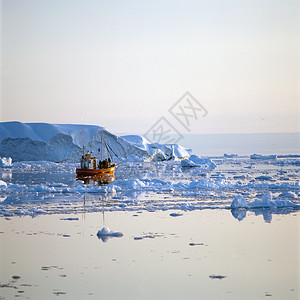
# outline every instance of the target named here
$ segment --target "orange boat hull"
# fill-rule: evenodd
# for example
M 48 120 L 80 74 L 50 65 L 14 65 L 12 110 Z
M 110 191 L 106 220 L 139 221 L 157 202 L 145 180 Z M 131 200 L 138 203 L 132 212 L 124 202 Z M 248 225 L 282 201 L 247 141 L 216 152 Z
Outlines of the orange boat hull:
M 92 176 L 107 177 L 114 176 L 115 168 L 116 166 L 113 167 L 104 169 L 76 169 L 76 172 L 77 176 Z

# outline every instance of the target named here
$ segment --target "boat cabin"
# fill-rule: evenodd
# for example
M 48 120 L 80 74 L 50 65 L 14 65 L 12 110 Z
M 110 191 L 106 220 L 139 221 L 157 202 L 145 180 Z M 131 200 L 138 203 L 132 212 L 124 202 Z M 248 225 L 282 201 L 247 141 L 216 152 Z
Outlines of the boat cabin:
M 97 163 L 98 159 L 96 157 L 92 157 L 91 154 L 87 153 L 88 154 L 83 155 L 81 159 L 81 169 L 97 169 Z

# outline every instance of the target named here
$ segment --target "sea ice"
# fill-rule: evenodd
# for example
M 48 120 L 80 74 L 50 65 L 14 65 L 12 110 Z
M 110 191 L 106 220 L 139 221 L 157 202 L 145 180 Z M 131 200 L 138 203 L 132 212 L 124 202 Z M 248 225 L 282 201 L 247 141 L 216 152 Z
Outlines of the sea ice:
M 5 182 L 1 180 L 0 181 L 0 191 L 6 190 L 7 189 L 7 185 L 6 182 Z
M 274 180 L 272 176 L 264 175 L 262 175 L 254 178 L 257 180 L 266 181 L 269 181 Z
M 273 208 L 294 207 L 299 207 L 299 205 L 287 200 L 272 200 L 272 194 L 271 192 L 267 192 L 267 193 L 263 195 L 262 199 L 255 199 L 255 200 L 251 202 L 247 202 L 242 195 L 239 195 L 233 199 L 233 200 L 230 207 L 233 209 L 240 208 L 250 209 L 257 208 Z
M 111 230 L 107 227 L 103 227 L 102 229 L 97 232 L 97 237 L 103 241 L 103 242 L 107 242 L 109 238 L 114 237 L 122 237 L 123 235 L 123 233 L 122 232 L 118 232 Z
M 111 230 L 107 227 L 103 227 L 102 229 L 97 232 L 97 236 L 106 236 L 121 237 L 123 236 L 123 233 L 122 232 L 118 232 Z
M 235 154 L 226 154 L 225 152 L 224 157 L 227 158 L 235 158 L 239 155 Z
M 293 192 L 289 191 L 288 192 L 284 192 L 278 195 L 280 196 L 277 197 L 284 198 L 297 199 L 297 195 Z
M 0 167 L 12 167 L 12 158 L 10 157 L 0 157 Z
M 184 167 L 200 167 L 203 169 L 207 169 L 212 170 L 212 169 L 216 168 L 216 165 L 211 159 L 207 158 L 200 158 L 200 157 L 196 155 L 192 155 L 187 159 L 185 159 L 181 161 L 181 166 Z
M 251 156 L 250 154 L 250 159 L 266 159 L 264 160 L 273 159 L 277 159 L 277 155 L 266 155 L 266 156 L 258 154 L 252 154 Z

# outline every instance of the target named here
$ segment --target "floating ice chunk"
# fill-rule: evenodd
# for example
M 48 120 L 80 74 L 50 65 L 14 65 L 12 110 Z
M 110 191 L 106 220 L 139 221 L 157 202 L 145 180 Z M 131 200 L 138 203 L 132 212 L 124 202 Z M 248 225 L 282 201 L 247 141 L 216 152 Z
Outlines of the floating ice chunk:
M 26 185 L 16 184 L 9 183 L 7 184 L 7 188 L 6 192 L 9 193 L 21 193 L 27 191 L 28 191 L 28 187 Z
M 267 192 L 267 193 L 263 195 L 262 200 L 258 199 L 255 199 L 255 200 L 251 202 L 247 202 L 244 198 L 243 196 L 239 195 L 232 200 L 231 207 L 232 209 L 239 208 L 251 209 L 256 208 L 273 208 L 294 207 L 299 207 L 299 205 L 287 200 L 272 200 L 272 196 L 271 192 Z
M 0 157 L 0 167 L 12 167 L 12 158 L 10 157 Z
M 68 185 L 63 183 L 58 183 L 54 182 L 54 183 L 49 184 L 50 186 L 55 187 L 68 187 Z
M 200 158 L 200 157 L 196 155 L 192 155 L 187 159 L 185 159 L 181 161 L 181 166 L 184 167 L 200 167 L 204 169 L 213 169 L 217 166 L 216 165 L 211 159 L 207 158 Z
M 57 188 L 56 190 L 55 187 L 51 187 L 47 185 L 43 184 L 41 184 L 33 188 L 32 189 L 33 192 L 44 193 L 52 193 L 57 192 Z
M 102 229 L 97 232 L 97 237 L 103 241 L 103 242 L 107 242 L 110 237 L 122 237 L 123 235 L 123 233 L 122 232 L 118 232 L 110 230 L 108 227 L 103 227 Z
M 277 155 L 266 155 L 266 156 L 258 154 L 252 154 L 251 156 L 250 154 L 250 159 L 277 159 Z
M 110 186 L 110 188 L 115 190 L 116 191 L 121 189 L 124 190 L 140 190 L 146 187 L 147 186 L 147 182 L 137 179 L 129 179 L 127 180 L 118 180 L 113 183 L 114 184 Z
M 234 175 L 233 178 L 235 179 L 239 179 L 244 180 L 249 176 L 242 174 L 244 175 Z
M 231 204 L 231 208 L 233 209 L 238 208 L 247 208 L 249 207 L 248 204 L 242 195 L 238 195 L 238 196 L 234 198 Z
M 272 176 L 264 175 L 260 175 L 262 176 L 255 177 L 256 180 L 267 181 L 274 180 Z
M 107 227 L 103 227 L 102 229 L 97 232 L 97 236 L 107 236 L 122 237 L 123 235 L 123 233 L 122 232 L 118 232 L 111 230 Z
M 1 180 L 0 181 L 0 191 L 6 190 L 7 189 L 7 185 L 6 182 L 5 182 Z
M 277 197 L 285 198 L 296 199 L 297 199 L 297 195 L 294 193 L 290 191 L 282 193 Z
M 171 213 L 170 216 L 173 217 L 178 217 L 184 215 L 181 213 Z
M 227 277 L 228 276 L 220 275 L 210 275 L 209 278 L 214 279 L 223 279 Z
M 224 157 L 227 158 L 235 158 L 239 155 L 235 154 L 226 154 L 225 152 Z
M 45 214 L 48 213 L 44 210 L 39 208 L 33 207 L 27 211 L 31 212 L 29 213 L 38 214 Z

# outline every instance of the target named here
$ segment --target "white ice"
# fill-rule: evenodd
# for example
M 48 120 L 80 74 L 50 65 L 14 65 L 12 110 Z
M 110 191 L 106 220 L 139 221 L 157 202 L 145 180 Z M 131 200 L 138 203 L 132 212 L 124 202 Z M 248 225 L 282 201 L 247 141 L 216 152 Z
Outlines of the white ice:
M 0 157 L 0 167 L 11 167 L 12 165 L 12 158 L 10 157 Z
M 243 208 L 247 209 L 260 208 L 273 208 L 294 207 L 298 207 L 300 206 L 288 200 L 272 200 L 272 192 L 268 192 L 263 195 L 262 199 L 255 199 L 254 201 L 248 202 L 246 200 L 242 195 L 239 195 L 233 199 L 233 200 L 230 207 L 233 209 Z
M 103 236 L 116 237 L 122 237 L 123 235 L 123 233 L 121 232 L 119 232 L 111 230 L 107 227 L 103 227 L 102 229 L 97 232 L 97 236 L 99 237 Z
M 175 160 L 190 157 L 191 151 L 177 144 L 165 144 L 151 143 L 141 136 L 135 135 L 120 137 L 111 133 L 99 126 L 85 125 L 60 124 L 38 123 L 0 122 L 0 152 L 4 155 L 10 156 L 15 161 L 39 161 L 43 160 L 57 162 L 67 161 L 78 162 L 82 154 L 83 140 L 84 136 L 85 149 L 97 155 L 102 145 L 101 141 L 103 136 L 109 147 L 111 155 L 116 159 L 123 160 L 129 158 L 130 161 L 142 161 L 146 160 L 157 161 L 173 159 Z M 108 149 L 103 149 L 104 153 Z
M 202 158 L 196 155 L 191 155 L 190 157 L 181 161 L 181 166 L 184 167 L 199 167 L 203 169 L 206 169 L 211 170 L 217 167 L 216 166 L 216 165 L 211 159 L 207 158 Z

